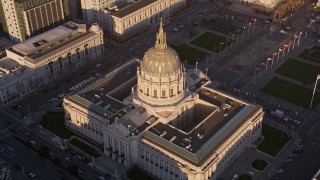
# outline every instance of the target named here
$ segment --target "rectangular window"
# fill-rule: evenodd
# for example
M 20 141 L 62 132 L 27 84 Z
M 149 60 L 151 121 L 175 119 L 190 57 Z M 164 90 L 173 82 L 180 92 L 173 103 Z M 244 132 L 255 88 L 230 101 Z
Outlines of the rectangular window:
M 166 95 L 165 90 L 162 90 L 162 97 L 165 97 Z
M 157 90 L 154 90 L 154 97 L 157 97 Z
M 171 88 L 170 91 L 170 96 L 173 96 L 173 88 Z

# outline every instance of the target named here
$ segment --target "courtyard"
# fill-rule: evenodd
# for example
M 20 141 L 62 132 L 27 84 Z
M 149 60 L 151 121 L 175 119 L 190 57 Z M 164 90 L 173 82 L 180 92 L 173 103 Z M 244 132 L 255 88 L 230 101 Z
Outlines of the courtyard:
M 303 86 L 297 85 L 288 81 L 277 78 L 273 78 L 269 83 L 264 86 L 261 90 L 263 92 L 270 95 L 296 105 L 300 107 L 309 108 L 313 91 L 313 90 Z M 314 97 L 313 104 L 312 108 L 314 108 L 319 104 L 320 100 L 320 93 L 316 92 Z
M 196 39 L 191 42 L 191 44 L 195 45 L 208 50 L 218 53 L 223 50 L 230 45 L 232 40 L 227 38 L 210 32 L 206 32 Z M 233 42 L 235 41 L 234 39 Z M 221 50 L 220 48 L 221 46 Z
M 303 61 L 298 60 L 291 58 L 290 57 L 287 61 L 282 64 L 279 68 L 275 70 L 275 73 L 282 75 L 295 80 L 299 81 L 304 84 L 313 84 L 315 81 L 318 73 L 319 75 L 320 71 L 320 67 L 318 66 L 303 62 Z
M 175 50 L 176 50 L 178 54 L 181 61 L 187 63 L 191 65 L 195 65 L 197 61 L 199 61 L 205 57 L 206 57 L 207 54 L 206 53 L 202 51 L 191 47 L 186 45 L 181 45 L 177 46 L 173 45 L 169 45 Z
M 317 63 L 320 63 L 320 46 L 315 46 L 310 49 L 306 49 L 303 53 L 300 54 L 300 58 L 301 57 L 308 60 L 313 61 Z
M 257 147 L 258 150 L 263 152 L 271 156 L 275 157 L 287 143 L 289 140 L 289 138 L 286 132 L 280 130 L 264 123 L 263 122 L 262 129 L 262 134 L 264 138 L 260 144 Z
M 201 25 L 206 27 L 211 30 L 227 35 L 232 35 L 232 34 L 236 35 L 240 34 L 243 30 L 241 27 L 233 23 L 232 22 L 232 21 L 228 19 L 218 18 L 214 18 L 210 19 L 203 19 L 201 23 Z

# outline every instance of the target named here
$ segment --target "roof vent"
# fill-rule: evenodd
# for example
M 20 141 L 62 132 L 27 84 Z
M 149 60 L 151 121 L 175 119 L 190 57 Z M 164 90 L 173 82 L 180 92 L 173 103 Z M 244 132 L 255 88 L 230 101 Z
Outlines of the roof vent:
M 186 149 L 189 149 L 191 146 L 191 144 L 190 144 L 186 146 Z
M 205 136 L 199 133 L 197 135 L 199 139 L 201 139 Z
M 176 136 L 173 136 L 170 140 L 170 142 L 173 142 L 176 138 Z
M 163 131 L 160 135 L 160 137 L 162 137 L 168 133 L 165 131 Z

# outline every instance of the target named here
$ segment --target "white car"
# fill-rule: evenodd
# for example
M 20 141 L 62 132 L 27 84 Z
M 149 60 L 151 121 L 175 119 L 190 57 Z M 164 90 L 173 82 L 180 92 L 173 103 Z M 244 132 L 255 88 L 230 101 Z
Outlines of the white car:
M 36 142 L 32 140 L 29 142 L 34 145 L 36 145 Z
M 287 116 L 282 119 L 286 122 L 292 120 L 290 117 Z
M 66 94 L 62 93 L 58 95 L 59 98 L 63 98 L 65 95 Z
M 102 176 L 100 176 L 99 178 L 100 180 L 104 180 L 106 179 Z
M 234 174 L 232 178 L 232 180 L 236 180 L 240 177 L 239 176 L 238 174 Z

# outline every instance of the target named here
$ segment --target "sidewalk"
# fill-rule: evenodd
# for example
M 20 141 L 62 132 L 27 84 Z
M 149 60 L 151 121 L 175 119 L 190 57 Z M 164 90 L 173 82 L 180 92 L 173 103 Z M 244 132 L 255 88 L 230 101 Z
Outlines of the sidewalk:
M 228 170 L 223 173 L 221 177 L 223 179 L 231 179 L 234 174 L 242 175 L 240 174 L 247 174 L 249 171 L 254 173 L 253 179 L 265 180 L 269 180 L 276 173 L 278 169 L 285 161 L 291 153 L 295 147 L 295 141 L 299 140 L 300 138 L 296 132 L 292 130 L 289 130 L 286 126 L 277 124 L 277 123 L 265 119 L 264 122 L 265 123 L 289 133 L 292 138 L 288 142 L 278 154 L 274 157 L 271 156 L 259 151 L 254 148 L 246 148 L 244 152 L 241 154 L 239 156 L 235 161 L 228 169 Z M 266 161 L 269 163 L 265 170 L 261 171 L 256 170 L 251 167 L 251 163 L 257 159 L 261 159 Z

